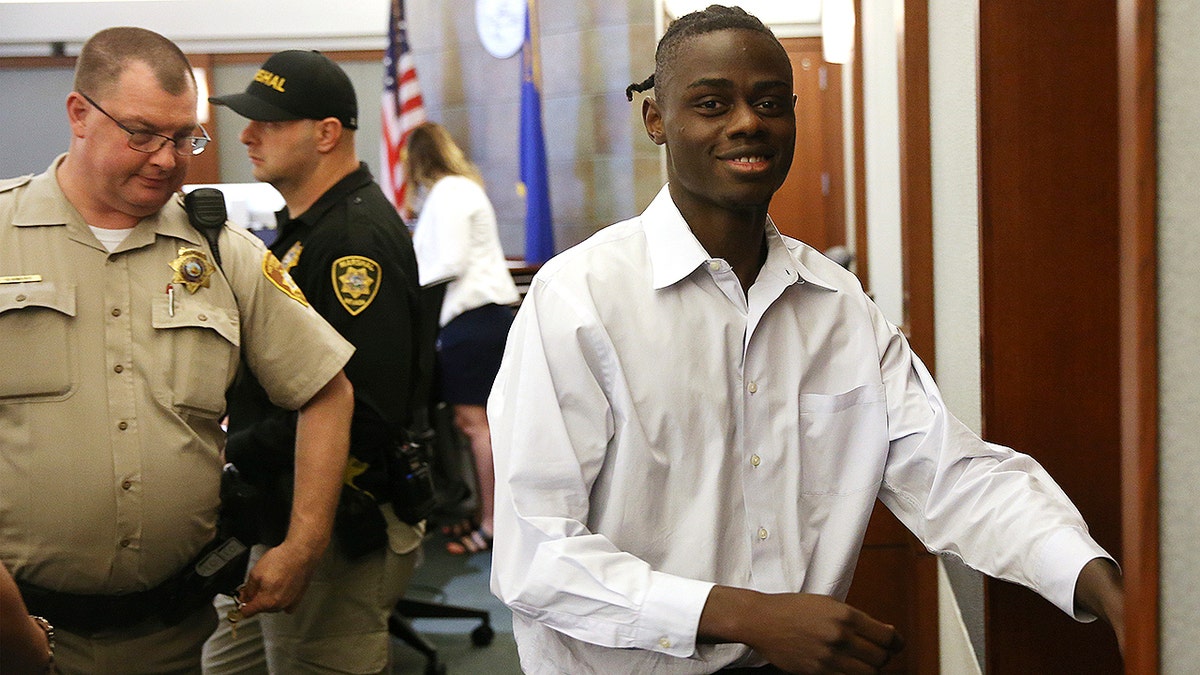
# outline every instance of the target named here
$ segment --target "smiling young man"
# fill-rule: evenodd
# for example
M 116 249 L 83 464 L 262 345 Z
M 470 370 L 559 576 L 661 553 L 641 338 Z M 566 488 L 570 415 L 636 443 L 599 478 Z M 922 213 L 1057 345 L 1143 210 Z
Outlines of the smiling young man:
M 523 668 L 530 673 L 877 672 L 904 643 L 895 629 L 844 603 L 873 504 L 878 497 L 933 550 L 959 555 L 986 573 L 1025 584 L 1081 620 L 1100 615 L 1121 631 L 1120 578 L 1107 554 L 1090 538 L 1076 509 L 1040 466 L 1027 456 L 979 440 L 946 410 L 934 383 L 897 328 L 884 319 L 851 274 L 799 241 L 780 236 L 766 210 L 789 169 L 796 135 L 789 57 L 770 31 L 742 10 L 713 6 L 673 22 L 658 46 L 654 77 L 630 90 L 655 89 L 641 109 L 649 139 L 666 148 L 668 184 L 639 217 L 608 227 L 541 268 L 517 316 L 489 405 L 498 482 L 492 591 L 511 607 Z
M 295 608 L 329 539 L 347 451 L 353 392 L 341 369 L 354 349 L 309 307 L 285 275 L 267 274 L 274 257 L 247 231 L 225 226 L 218 235 L 220 255 L 189 222 L 180 190 L 192 157 L 209 141 L 196 119 L 197 89 L 189 63 L 178 47 L 162 36 L 138 27 L 101 30 L 83 45 L 65 107 L 72 134 L 68 150 L 42 174 L 0 182 L 0 481 L 0 560 L 11 571 L 30 611 L 46 617 L 56 634 L 54 659 L 60 672 L 193 673 L 199 669 L 202 643 L 216 624 L 211 591 L 189 584 L 203 548 L 215 539 L 223 461 L 225 396 L 243 359 L 282 405 L 301 412 L 295 445 L 296 501 L 287 537 L 258 560 L 243 591 L 244 615 Z

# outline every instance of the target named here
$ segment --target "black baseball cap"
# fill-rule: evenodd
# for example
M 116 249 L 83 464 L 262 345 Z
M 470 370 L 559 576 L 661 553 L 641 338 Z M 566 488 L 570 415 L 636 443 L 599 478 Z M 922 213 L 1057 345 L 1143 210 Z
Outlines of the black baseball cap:
M 352 83 L 342 68 L 318 51 L 288 50 L 274 54 L 262 65 L 244 92 L 209 98 L 210 103 L 227 106 L 240 115 L 254 121 L 286 121 L 290 120 L 338 118 L 347 129 L 357 129 L 357 101 Z

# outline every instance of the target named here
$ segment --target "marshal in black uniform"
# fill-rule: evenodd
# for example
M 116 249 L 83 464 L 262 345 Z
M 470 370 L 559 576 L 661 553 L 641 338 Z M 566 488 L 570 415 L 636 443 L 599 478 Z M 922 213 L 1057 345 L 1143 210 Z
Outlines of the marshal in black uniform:
M 343 369 L 355 388 L 356 407 L 352 433 L 350 474 L 364 470 L 365 474 L 348 478 L 348 486 L 375 493 L 383 477 L 374 474 L 389 443 L 403 438 L 411 422 L 413 383 L 418 376 L 416 345 L 420 307 L 416 257 L 407 229 L 370 174 L 364 163 L 336 184 L 298 218 L 290 218 L 286 208 L 277 214 L 278 238 L 269 246 L 313 307 L 357 349 Z M 247 372 L 230 393 L 229 454 L 245 475 L 257 483 L 265 473 L 276 473 L 285 464 L 269 448 L 286 448 L 294 431 L 294 415 L 273 405 L 260 385 Z M 377 532 L 361 523 L 346 523 L 355 495 L 344 492 L 335 536 L 344 550 L 356 551 L 371 541 L 378 543 Z M 370 512 L 359 516 L 381 523 Z
M 426 404 L 422 391 L 432 365 L 433 330 L 427 330 L 420 302 L 416 256 L 407 229 L 353 149 L 358 109 L 352 84 L 342 69 L 319 52 L 291 50 L 275 54 L 262 65 L 245 92 L 209 99 L 249 119 L 241 138 L 253 163 L 255 177 L 278 188 L 288 206 L 278 214 L 278 238 L 269 246 L 312 307 L 357 349 L 344 369 L 356 395 L 348 464 L 330 545 L 304 598 L 291 614 L 258 615 L 239 623 L 236 639 L 225 625 L 206 643 L 205 672 L 214 675 L 251 670 L 279 672 L 307 671 L 313 663 L 331 672 L 379 672 L 386 667 L 388 655 L 387 619 L 409 580 L 423 532 L 419 516 L 395 507 L 399 499 L 414 492 L 395 489 L 396 478 L 406 475 L 389 460 L 406 437 L 414 411 Z M 290 487 L 286 448 L 295 429 L 295 417 L 275 406 L 248 374 L 230 391 L 227 457 L 249 482 L 267 494 L 270 506 L 248 510 L 259 518 L 267 545 L 280 535 Z

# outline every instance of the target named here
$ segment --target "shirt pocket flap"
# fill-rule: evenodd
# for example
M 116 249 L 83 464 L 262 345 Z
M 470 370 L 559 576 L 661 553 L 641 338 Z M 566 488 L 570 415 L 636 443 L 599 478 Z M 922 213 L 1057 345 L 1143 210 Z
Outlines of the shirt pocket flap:
M 240 330 L 238 318 L 224 308 L 176 293 L 173 300 L 165 294 L 155 298 L 152 315 L 152 326 L 156 329 L 200 328 L 212 330 L 234 346 L 240 346 Z
M 74 284 L 62 285 L 50 282 L 39 282 L 14 285 L 0 285 L 0 314 L 12 310 L 17 310 L 30 307 L 41 307 L 51 309 L 73 318 L 76 314 L 76 300 Z

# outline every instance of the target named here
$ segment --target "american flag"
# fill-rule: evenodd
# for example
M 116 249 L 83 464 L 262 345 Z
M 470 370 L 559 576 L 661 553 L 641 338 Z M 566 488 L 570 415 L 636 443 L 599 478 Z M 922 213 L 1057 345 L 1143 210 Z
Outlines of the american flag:
M 389 201 L 399 209 L 403 208 L 407 185 L 404 173 L 402 150 L 412 129 L 426 121 L 426 117 L 416 71 L 408 40 L 403 0 L 392 0 L 391 5 L 387 47 L 384 58 L 384 86 L 382 98 L 381 175 L 380 184 Z

